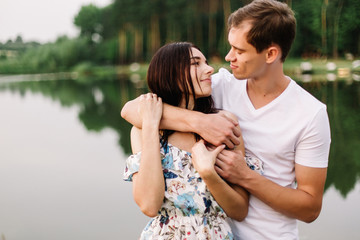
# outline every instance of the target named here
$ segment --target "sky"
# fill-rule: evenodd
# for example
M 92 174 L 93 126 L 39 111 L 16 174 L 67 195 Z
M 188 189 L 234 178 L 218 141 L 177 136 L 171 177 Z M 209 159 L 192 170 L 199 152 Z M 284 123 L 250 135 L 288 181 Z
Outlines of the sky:
M 19 35 L 22 37 L 24 41 L 36 41 L 42 43 L 55 41 L 58 36 L 65 35 L 70 37 L 74 37 L 78 35 L 79 31 L 73 23 L 74 18 L 80 10 L 83 5 L 93 4 L 99 7 L 103 7 L 109 5 L 113 0 L 0 0 L 0 42 L 3 43 L 10 39 L 14 40 Z

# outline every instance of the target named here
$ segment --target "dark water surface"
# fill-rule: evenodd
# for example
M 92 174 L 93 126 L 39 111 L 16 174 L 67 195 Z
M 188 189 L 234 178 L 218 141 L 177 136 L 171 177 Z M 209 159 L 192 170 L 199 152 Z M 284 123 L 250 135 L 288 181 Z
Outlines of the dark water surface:
M 0 78 L 0 240 L 105 240 L 136 239 L 148 220 L 139 210 L 133 200 L 130 183 L 123 182 L 122 177 L 125 159 L 130 153 L 129 133 L 130 125 L 120 118 L 119 112 L 123 104 L 146 90 L 141 82 L 123 80 L 105 81 L 101 83 L 84 83 L 71 80 L 36 81 L 5 83 L 4 78 Z M 300 238 L 304 240 L 321 239 L 360 239 L 360 181 L 360 127 L 360 83 L 352 78 L 328 81 L 324 75 L 320 80 L 298 79 L 300 84 L 327 105 L 332 132 L 332 145 L 323 208 L 320 217 L 312 224 L 299 223 Z

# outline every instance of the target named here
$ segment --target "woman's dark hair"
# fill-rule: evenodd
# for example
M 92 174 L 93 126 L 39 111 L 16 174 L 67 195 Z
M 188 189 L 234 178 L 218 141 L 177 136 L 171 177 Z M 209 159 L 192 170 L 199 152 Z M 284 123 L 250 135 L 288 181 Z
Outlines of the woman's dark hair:
M 194 88 L 191 78 L 190 70 L 192 53 L 191 48 L 200 49 L 193 44 L 188 42 L 176 42 L 174 43 L 170 43 L 165 45 L 158 50 L 153 57 L 150 63 L 147 74 L 147 83 L 151 92 L 156 93 L 160 98 L 161 96 L 163 102 L 174 106 L 178 106 L 180 105 L 184 95 L 186 105 L 184 106 L 188 108 L 190 97 L 192 97 L 194 101 L 194 108 L 191 110 L 199 111 L 205 113 L 212 113 L 216 112 L 211 96 L 195 99 Z M 168 138 L 174 131 L 170 130 L 163 130 L 163 139 L 166 143 Z M 195 137 L 199 140 L 198 136 Z

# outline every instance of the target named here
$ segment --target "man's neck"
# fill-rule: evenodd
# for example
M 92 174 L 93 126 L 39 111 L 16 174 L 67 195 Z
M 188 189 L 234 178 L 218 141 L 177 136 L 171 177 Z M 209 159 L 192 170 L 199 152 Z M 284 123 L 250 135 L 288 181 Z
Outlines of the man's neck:
M 255 109 L 261 108 L 269 103 L 278 97 L 287 87 L 290 81 L 283 73 L 282 68 L 281 71 L 268 71 L 269 74 L 265 74 L 258 78 L 254 78 L 248 79 L 247 86 L 247 91 L 249 98 L 253 105 Z

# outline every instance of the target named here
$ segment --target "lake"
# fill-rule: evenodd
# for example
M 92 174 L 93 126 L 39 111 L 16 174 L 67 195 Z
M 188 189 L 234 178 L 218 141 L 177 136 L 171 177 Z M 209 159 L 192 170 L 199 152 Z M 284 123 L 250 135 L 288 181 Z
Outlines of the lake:
M 72 80 L 41 79 L 41 81 L 15 81 L 5 77 L 0 78 L 0 240 L 103 240 L 136 239 L 148 220 L 133 201 L 131 183 L 123 182 L 122 177 L 125 160 L 130 153 L 130 144 L 129 139 L 130 125 L 121 118 L 119 112 L 124 103 L 146 91 L 143 82 L 129 78 L 97 82 L 87 82 Z M 360 239 L 360 223 L 360 127 L 360 84 L 358 75 L 351 75 L 340 78 L 306 75 L 308 76 L 292 76 L 302 86 L 327 105 L 332 132 L 332 144 L 322 212 L 318 219 L 311 224 L 299 223 L 300 239 L 306 240 L 327 239 Z

